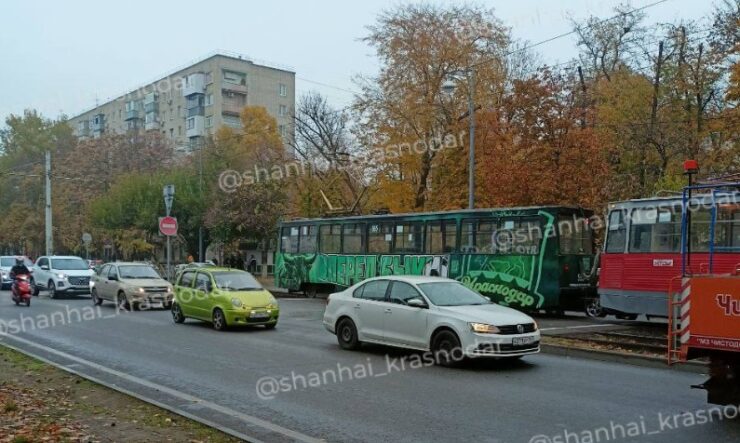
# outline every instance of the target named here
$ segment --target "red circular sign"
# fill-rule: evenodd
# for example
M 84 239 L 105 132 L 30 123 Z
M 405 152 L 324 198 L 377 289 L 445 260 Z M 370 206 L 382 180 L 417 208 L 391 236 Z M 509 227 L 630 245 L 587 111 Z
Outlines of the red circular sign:
M 159 218 L 159 228 L 161 233 L 166 236 L 173 236 L 177 235 L 178 228 L 177 219 L 169 216 Z

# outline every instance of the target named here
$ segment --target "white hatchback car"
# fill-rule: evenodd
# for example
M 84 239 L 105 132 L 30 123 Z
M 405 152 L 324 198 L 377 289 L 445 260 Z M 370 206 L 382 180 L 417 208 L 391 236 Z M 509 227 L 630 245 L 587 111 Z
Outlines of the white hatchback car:
M 345 349 L 356 349 L 363 342 L 394 346 L 432 352 L 437 362 L 443 365 L 452 365 L 467 357 L 519 357 L 540 352 L 540 333 L 536 322 L 529 316 L 519 311 L 492 303 L 487 299 L 454 280 L 436 277 L 414 276 L 390 276 L 372 278 L 361 282 L 341 292 L 330 295 L 323 319 L 325 328 L 335 334 L 341 347 Z

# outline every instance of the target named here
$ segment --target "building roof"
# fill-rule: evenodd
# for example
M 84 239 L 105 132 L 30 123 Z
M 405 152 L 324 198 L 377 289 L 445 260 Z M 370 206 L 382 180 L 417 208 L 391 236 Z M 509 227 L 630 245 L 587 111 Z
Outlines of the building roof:
M 296 74 L 294 68 L 288 66 L 261 60 L 255 59 L 249 56 L 229 51 L 218 50 L 207 54 L 204 56 L 177 67 L 172 70 L 158 76 L 150 81 L 141 84 L 137 87 L 128 90 L 124 93 L 102 100 L 101 103 L 86 109 L 69 118 L 70 121 L 107 103 L 126 97 L 143 89 L 149 85 L 157 83 L 170 77 L 176 76 L 183 71 L 193 66 L 218 57 L 222 57 L 245 62 L 250 63 L 256 66 L 268 68 L 287 72 L 292 74 Z

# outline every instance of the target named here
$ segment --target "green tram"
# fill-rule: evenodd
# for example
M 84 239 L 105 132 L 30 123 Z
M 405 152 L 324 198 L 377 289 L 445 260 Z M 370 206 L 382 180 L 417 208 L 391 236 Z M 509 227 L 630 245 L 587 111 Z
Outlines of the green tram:
M 499 304 L 527 311 L 543 310 L 553 312 L 583 308 L 596 297 L 592 268 L 594 259 L 593 233 L 588 222 L 592 212 L 576 207 L 544 206 L 497 209 L 483 209 L 420 213 L 373 215 L 284 221 L 279 224 L 279 248 L 275 258 L 277 286 L 314 295 L 318 292 L 334 292 L 371 277 L 389 275 L 422 275 L 441 276 L 455 279 Z

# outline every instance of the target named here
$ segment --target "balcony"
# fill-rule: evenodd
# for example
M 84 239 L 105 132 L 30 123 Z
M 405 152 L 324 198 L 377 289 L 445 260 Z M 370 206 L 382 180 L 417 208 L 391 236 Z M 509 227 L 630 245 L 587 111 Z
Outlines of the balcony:
M 154 101 L 150 102 L 145 102 L 144 105 L 144 111 L 147 113 L 158 112 L 158 102 Z
M 126 121 L 140 119 L 141 117 L 140 113 L 138 109 L 131 109 L 133 110 L 129 110 L 126 112 L 125 119 Z
M 91 122 L 91 128 L 93 132 L 97 132 L 98 133 L 103 131 L 105 126 L 105 121 L 104 114 L 97 114 L 93 119 Z
M 204 116 L 197 115 L 199 116 L 188 117 L 186 121 L 186 137 L 197 137 L 205 135 L 205 120 Z
M 78 121 L 78 130 L 77 132 L 79 137 L 85 137 L 89 135 L 90 129 L 89 122 L 88 120 Z
M 242 84 L 232 83 L 226 81 L 222 81 L 222 90 L 227 91 L 228 91 L 240 94 L 247 94 L 247 88 L 246 84 Z
M 222 105 L 222 113 L 224 114 L 239 115 L 246 105 L 245 104 L 241 104 L 230 102 L 225 101 Z
M 157 114 L 153 113 L 149 113 L 145 115 L 144 129 L 147 130 L 158 130 L 160 126 L 160 123 Z
M 206 85 L 204 73 L 194 73 L 185 77 L 183 87 L 183 96 L 187 97 L 193 94 L 204 94 Z
M 187 109 L 187 117 L 202 116 L 205 114 L 205 107 L 203 106 L 196 106 L 191 108 Z

